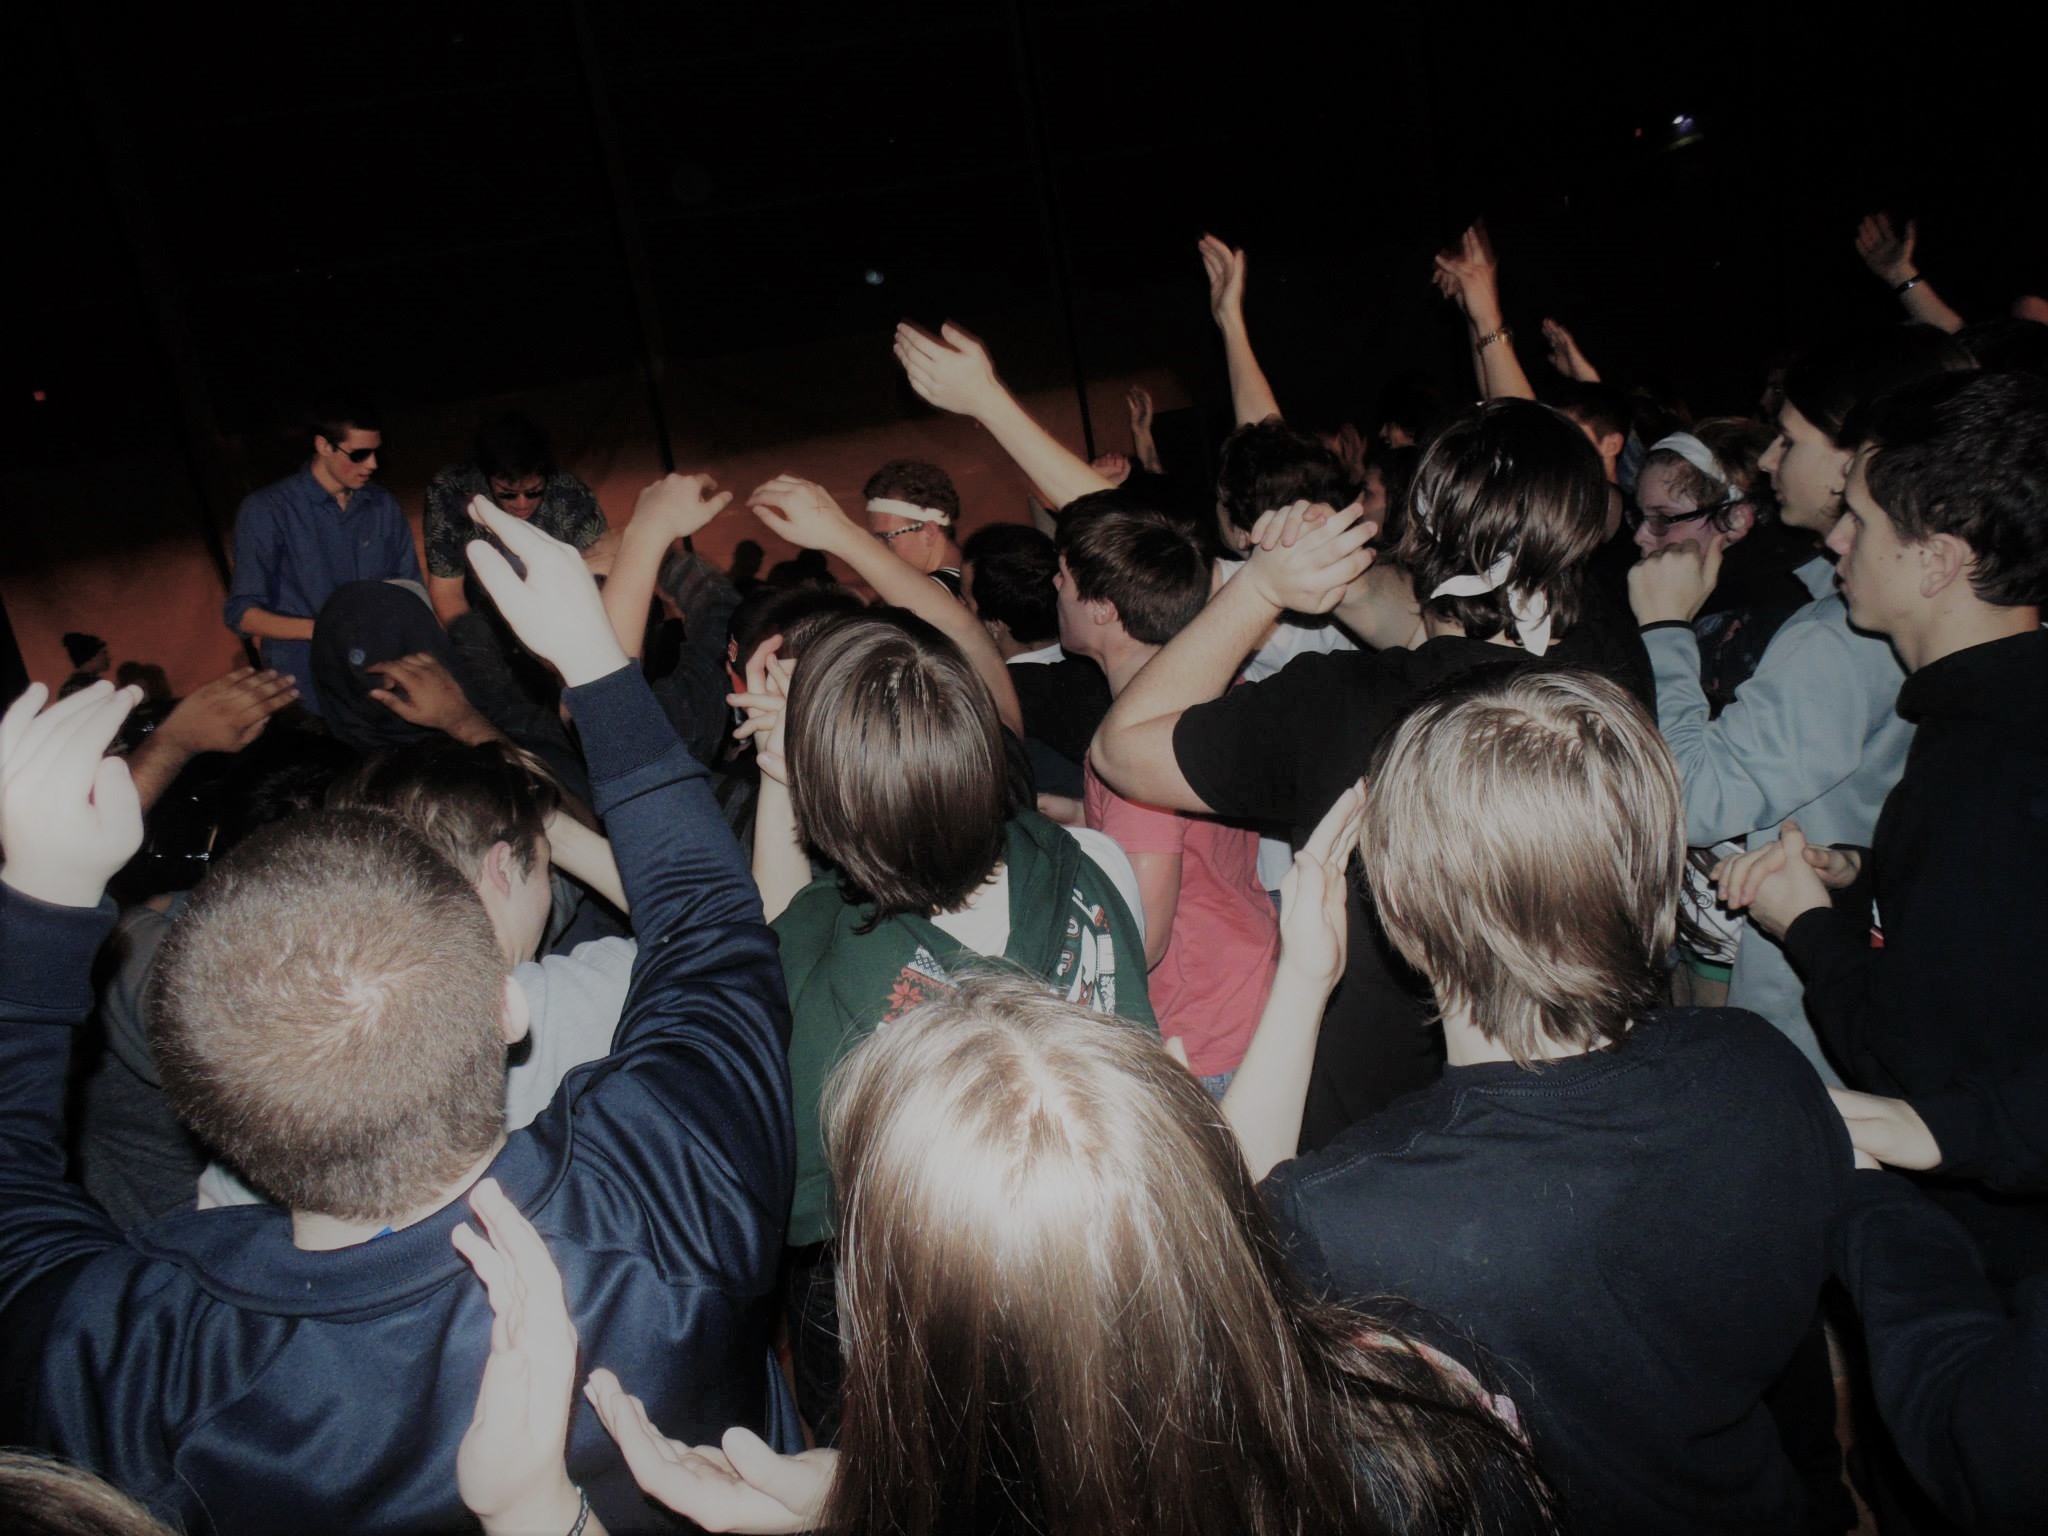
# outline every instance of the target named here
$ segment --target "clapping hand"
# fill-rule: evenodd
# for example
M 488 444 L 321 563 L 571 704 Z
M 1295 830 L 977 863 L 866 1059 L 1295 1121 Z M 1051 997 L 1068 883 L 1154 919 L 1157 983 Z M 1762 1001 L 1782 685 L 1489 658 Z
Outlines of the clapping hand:
M 1362 779 L 1348 788 L 1322 817 L 1283 878 L 1281 890 L 1281 949 L 1279 962 L 1325 992 L 1333 988 L 1345 969 L 1349 925 L 1346 913 L 1347 868 L 1363 832 L 1367 789 Z
M 765 482 L 750 494 L 747 505 L 768 529 L 800 548 L 829 552 L 843 548 L 848 539 L 865 537 L 865 532 L 854 525 L 831 495 L 818 484 L 787 473 Z
M 617 1443 L 642 1491 L 710 1532 L 795 1533 L 814 1530 L 822 1515 L 838 1465 L 838 1452 L 827 1449 L 782 1456 L 745 1428 L 728 1429 L 720 1446 L 690 1446 L 667 1438 L 653 1425 L 641 1400 L 628 1395 L 610 1370 L 592 1371 L 584 1393 Z
M 735 741 L 754 740 L 756 760 L 763 776 L 787 787 L 785 723 L 788 691 L 797 663 L 776 656 L 784 637 L 774 634 L 759 644 L 745 665 L 747 692 L 727 695 L 728 706 L 745 710 L 748 718 L 733 732 Z
M 1237 580 L 1247 580 L 1277 610 L 1313 614 L 1328 613 L 1340 603 L 1349 586 L 1371 566 L 1375 553 L 1369 542 L 1379 531 L 1356 502 L 1337 513 L 1317 504 L 1299 502 L 1264 513 L 1251 531 L 1247 566 Z
M 466 549 L 473 570 L 518 638 L 535 654 L 553 665 L 570 688 L 596 680 L 626 665 L 626 657 L 613 632 L 595 581 L 577 550 L 497 508 L 480 495 L 471 502 L 471 516 L 490 530 L 524 566 L 524 575 L 516 574 L 503 554 L 484 539 L 470 542 Z
M 1434 281 L 1445 294 L 1459 304 L 1474 329 L 1487 334 L 1499 329 L 1501 320 L 1497 280 L 1497 259 L 1482 219 L 1463 231 L 1458 248 L 1441 253 L 1435 259 Z
M 1243 304 L 1247 270 L 1247 257 L 1242 249 L 1234 249 L 1214 235 L 1205 234 L 1197 244 L 1209 282 L 1212 315 L 1219 327 L 1226 330 L 1243 323 Z
M 1548 347 L 1548 356 L 1553 369 L 1568 378 L 1584 382 L 1599 382 L 1599 375 L 1579 348 L 1571 332 L 1555 319 L 1546 318 L 1542 325 L 1542 332 Z
M 907 322 L 898 326 L 893 350 L 918 396 L 941 410 L 978 419 L 1007 396 L 983 343 L 948 321 L 936 338 Z
M 1128 478 L 1132 468 L 1129 456 L 1114 451 L 1101 454 L 1090 462 L 1090 466 L 1113 486 L 1122 486 Z
M 0 718 L 0 881 L 26 896 L 56 906 L 95 907 L 110 879 L 142 845 L 142 809 L 126 762 L 104 755 L 127 715 L 141 697 L 140 690 L 98 682 L 45 709 L 48 687 L 33 683 Z
M 1862 218 L 1855 239 L 1858 255 L 1873 274 L 1889 285 L 1894 286 L 1914 275 L 1914 252 L 1917 239 L 1917 221 L 1908 219 L 1902 236 L 1895 231 L 1888 213 L 1880 212 Z
M 664 544 L 695 535 L 734 500 L 731 492 L 719 492 L 716 480 L 708 474 L 671 473 L 643 488 L 636 501 L 631 527 L 638 529 L 644 523 Z
M 1820 872 L 1822 867 L 1838 872 L 1832 861 L 1809 858 L 1809 845 L 1795 820 L 1784 822 L 1779 840 L 1760 849 L 1723 860 L 1712 871 L 1724 905 L 1731 911 L 1747 911 L 1751 921 L 1774 938 L 1781 938 L 1794 921 L 1807 911 L 1830 906 L 1827 883 Z

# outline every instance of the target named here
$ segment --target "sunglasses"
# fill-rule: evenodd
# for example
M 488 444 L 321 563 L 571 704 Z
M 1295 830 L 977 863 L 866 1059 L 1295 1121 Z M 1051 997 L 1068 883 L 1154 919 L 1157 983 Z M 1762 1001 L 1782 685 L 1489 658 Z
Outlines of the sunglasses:
M 889 545 L 899 538 L 920 531 L 925 525 L 921 523 L 913 523 L 905 527 L 885 532 L 871 531 L 871 536 L 885 545 Z
M 371 447 L 344 450 L 336 449 L 352 463 L 361 464 L 371 459 L 379 452 L 379 448 Z
M 1653 536 L 1661 537 L 1673 527 L 1694 522 L 1708 517 L 1719 511 L 1728 510 L 1734 503 L 1721 502 L 1702 507 L 1689 512 L 1667 515 L 1649 514 L 1631 507 L 1630 520 L 1633 526 L 1647 527 Z
M 546 492 L 544 487 L 513 489 L 504 489 L 494 485 L 490 487 L 492 498 L 496 503 L 540 501 Z

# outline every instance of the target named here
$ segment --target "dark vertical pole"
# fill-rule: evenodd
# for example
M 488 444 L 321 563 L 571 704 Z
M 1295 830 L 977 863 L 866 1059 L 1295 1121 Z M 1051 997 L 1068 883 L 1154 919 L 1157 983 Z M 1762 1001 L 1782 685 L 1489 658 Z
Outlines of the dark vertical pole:
M 5 607 L 4 594 L 0 594 L 0 705 L 11 704 L 28 686 L 30 679 Z
M 580 63 L 606 178 L 615 227 L 634 296 L 644 384 L 663 471 L 672 472 L 676 466 L 662 390 L 665 367 L 665 345 L 649 264 L 621 154 L 601 57 L 584 0 L 569 0 Z
M 1008 0 L 1006 7 L 1013 64 L 1025 110 L 1039 196 L 1042 229 L 1067 343 L 1074 387 L 1078 401 L 1086 456 L 1093 460 L 1096 450 L 1087 382 L 1074 303 L 1071 264 L 1062 218 L 1057 182 L 1041 94 L 1035 51 L 1020 0 Z

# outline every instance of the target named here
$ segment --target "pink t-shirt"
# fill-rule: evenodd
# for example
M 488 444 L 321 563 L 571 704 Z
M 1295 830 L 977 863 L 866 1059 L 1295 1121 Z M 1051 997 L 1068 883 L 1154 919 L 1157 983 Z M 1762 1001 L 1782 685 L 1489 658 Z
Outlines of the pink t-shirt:
M 1126 800 L 1097 778 L 1091 763 L 1085 770 L 1084 805 L 1087 824 L 1110 835 L 1128 854 L 1168 853 L 1182 856 L 1181 881 L 1169 942 L 1160 964 L 1149 973 L 1148 992 L 1163 1038 L 1181 1037 L 1192 1072 L 1207 1077 L 1236 1069 L 1254 1032 L 1272 982 L 1279 946 L 1277 916 L 1257 873 L 1258 838 L 1254 832 Z

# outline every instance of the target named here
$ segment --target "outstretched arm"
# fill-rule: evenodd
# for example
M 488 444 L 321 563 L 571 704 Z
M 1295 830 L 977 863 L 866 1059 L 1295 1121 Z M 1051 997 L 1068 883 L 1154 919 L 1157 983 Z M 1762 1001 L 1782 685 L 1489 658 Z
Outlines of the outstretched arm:
M 604 589 L 604 605 L 614 633 L 627 657 L 638 657 L 644 640 L 649 608 L 663 559 L 676 540 L 696 534 L 732 502 L 732 492 L 718 492 L 716 481 L 707 475 L 672 473 L 644 488 L 636 502 L 634 515 L 624 533 Z
M 240 667 L 208 682 L 178 702 L 167 718 L 129 754 L 129 768 L 142 808 L 147 814 L 191 759 L 209 752 L 238 752 L 255 740 L 272 716 L 298 698 L 298 688 L 289 675 L 266 669 L 260 671 Z
M 1512 336 L 1506 326 L 1498 294 L 1497 259 L 1482 220 L 1465 230 L 1458 249 L 1438 254 L 1435 264 L 1435 280 L 1442 291 L 1459 305 L 1470 327 L 1481 398 L 1537 398 L 1515 351 Z
M 1555 319 L 1545 318 L 1542 331 L 1549 350 L 1549 360 L 1556 371 L 1568 378 L 1582 383 L 1599 383 L 1602 377 L 1579 347 L 1571 332 Z
M 1211 311 L 1224 342 L 1234 414 L 1238 425 L 1252 424 L 1281 416 L 1279 404 L 1251 348 L 1243 312 L 1247 257 L 1213 235 L 1204 235 L 1198 245 L 1209 283 Z
M 919 396 L 942 410 L 969 417 L 985 427 L 1026 476 L 1058 508 L 1084 495 L 1113 488 L 1110 482 L 1031 417 L 998 378 L 984 345 L 949 322 L 936 338 L 906 323 L 897 328 L 894 352 Z
M 1187 781 L 1174 752 L 1173 734 L 1183 711 L 1220 696 L 1283 612 L 1323 613 L 1332 610 L 1373 558 L 1367 543 L 1376 531 L 1356 505 L 1311 523 L 1307 503 L 1298 504 L 1266 514 L 1255 527 L 1248 562 L 1180 633 L 1154 656 L 1115 700 L 1094 737 L 1090 753 L 1096 772 L 1125 798 L 1167 808 L 1199 812 L 1211 810 Z
M 802 548 L 817 549 L 841 559 L 888 604 L 907 609 L 939 629 L 958 646 L 990 690 L 1003 725 L 1019 737 L 1023 735 L 1021 709 L 1006 664 L 979 620 L 949 593 L 899 559 L 851 520 L 820 485 L 786 474 L 763 484 L 750 495 L 748 506 L 768 528 Z
M 1888 213 L 1880 212 L 1864 217 L 1855 236 L 1858 255 L 1873 274 L 1890 287 L 1913 319 L 1952 333 L 1962 329 L 1966 321 L 1940 298 L 1919 272 L 1913 256 L 1917 240 L 1917 222 L 1909 219 L 1902 234 L 1895 231 Z

